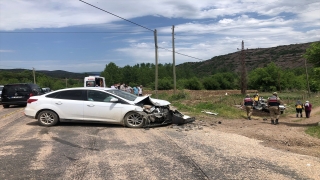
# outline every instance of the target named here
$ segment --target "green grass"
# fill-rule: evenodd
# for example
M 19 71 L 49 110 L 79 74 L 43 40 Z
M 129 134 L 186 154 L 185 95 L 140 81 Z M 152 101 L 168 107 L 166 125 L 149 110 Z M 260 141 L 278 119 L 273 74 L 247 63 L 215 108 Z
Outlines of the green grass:
M 316 137 L 320 139 L 320 126 L 310 126 L 312 127 L 308 127 L 305 131 L 306 133 L 314 137 Z
M 180 90 L 176 95 L 166 94 L 167 93 L 158 94 L 158 99 L 164 99 L 169 101 L 180 111 L 188 112 L 188 115 L 195 116 L 204 115 L 203 111 L 207 111 L 215 113 L 218 113 L 218 117 L 229 119 L 246 118 L 246 112 L 236 107 L 235 105 L 240 105 L 243 100 L 243 95 L 236 94 L 232 95 L 215 97 L 217 99 L 205 99 L 195 103 L 192 99 L 189 94 L 182 90 Z M 286 116 L 295 113 L 295 104 L 298 99 L 304 102 L 308 99 L 312 104 L 314 108 L 320 105 L 320 99 L 318 94 L 312 94 L 309 96 L 304 92 L 290 92 L 280 93 L 278 92 L 279 97 L 283 100 L 286 105 L 286 112 L 280 116 Z M 307 127 L 305 132 L 310 135 L 315 137 L 320 138 L 320 126 L 311 126 Z M 267 99 L 272 93 L 259 93 L 259 95 Z M 297 122 L 303 121 L 302 119 L 294 121 Z M 207 116 L 213 116 L 212 114 Z

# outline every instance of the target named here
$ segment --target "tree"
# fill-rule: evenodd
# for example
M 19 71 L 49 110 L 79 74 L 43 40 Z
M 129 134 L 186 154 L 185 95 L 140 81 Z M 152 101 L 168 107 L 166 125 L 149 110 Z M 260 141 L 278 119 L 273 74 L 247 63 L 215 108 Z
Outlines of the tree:
M 314 42 L 316 43 L 312 43 L 309 48 L 306 49 L 306 53 L 302 56 L 305 58 L 311 63 L 314 64 L 315 67 L 320 67 L 320 42 Z
M 280 90 L 284 88 L 282 85 L 283 79 L 282 80 L 283 75 L 283 71 L 278 67 L 277 67 L 275 63 L 272 62 L 265 67 L 263 68 L 258 68 L 254 70 L 249 73 L 249 88 L 254 89 L 258 89 L 261 91 L 273 91 Z
M 105 77 L 107 87 L 108 86 L 110 86 L 116 83 L 122 83 L 121 80 L 123 79 L 122 76 L 122 72 L 116 64 L 112 62 L 108 63 L 110 64 L 107 64 L 104 70 L 101 74 L 101 76 Z

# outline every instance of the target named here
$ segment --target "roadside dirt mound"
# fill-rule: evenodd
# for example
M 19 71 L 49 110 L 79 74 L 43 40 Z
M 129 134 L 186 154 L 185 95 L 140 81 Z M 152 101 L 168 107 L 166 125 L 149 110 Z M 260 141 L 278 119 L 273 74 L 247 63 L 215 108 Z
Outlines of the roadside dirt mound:
M 231 133 L 233 133 L 256 139 L 261 140 L 264 145 L 267 146 L 283 150 L 311 156 L 320 157 L 320 139 L 312 137 L 304 132 L 307 126 L 313 125 L 317 125 L 320 121 L 320 116 L 318 112 L 320 111 L 320 106 L 311 111 L 311 118 L 296 118 L 295 114 L 288 115 L 284 118 L 280 118 L 278 125 L 271 125 L 269 115 L 267 112 L 258 111 L 254 111 L 252 120 L 242 119 L 235 119 L 233 120 L 220 118 L 217 116 L 211 115 L 213 116 L 204 115 L 196 118 L 196 123 L 204 125 L 216 130 Z M 267 120 L 263 119 L 267 118 Z

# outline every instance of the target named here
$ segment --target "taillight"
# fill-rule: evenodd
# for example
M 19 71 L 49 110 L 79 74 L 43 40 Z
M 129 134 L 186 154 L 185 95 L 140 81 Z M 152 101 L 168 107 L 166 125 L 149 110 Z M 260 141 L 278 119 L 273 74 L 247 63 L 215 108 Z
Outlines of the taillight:
M 30 92 L 30 97 L 33 96 L 32 92 L 31 94 Z
M 27 101 L 27 103 L 31 103 L 37 101 L 37 99 L 30 99 L 30 97 Z

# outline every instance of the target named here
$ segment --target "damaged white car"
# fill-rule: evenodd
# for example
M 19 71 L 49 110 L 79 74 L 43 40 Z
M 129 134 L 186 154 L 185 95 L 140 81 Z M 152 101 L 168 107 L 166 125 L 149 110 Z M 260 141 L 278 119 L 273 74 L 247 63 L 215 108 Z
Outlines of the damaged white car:
M 146 96 L 137 96 L 127 92 L 116 89 L 91 87 L 83 87 L 79 88 L 69 88 L 55 91 L 39 96 L 33 96 L 28 99 L 26 107 L 24 111 L 25 115 L 38 120 L 39 124 L 45 126 L 53 126 L 60 122 L 81 122 L 79 121 L 121 124 L 128 127 L 135 128 L 156 126 L 170 124 L 182 124 L 194 121 L 195 118 L 184 115 L 176 110 L 174 111 L 170 109 L 170 102 L 164 100 L 156 99 Z

